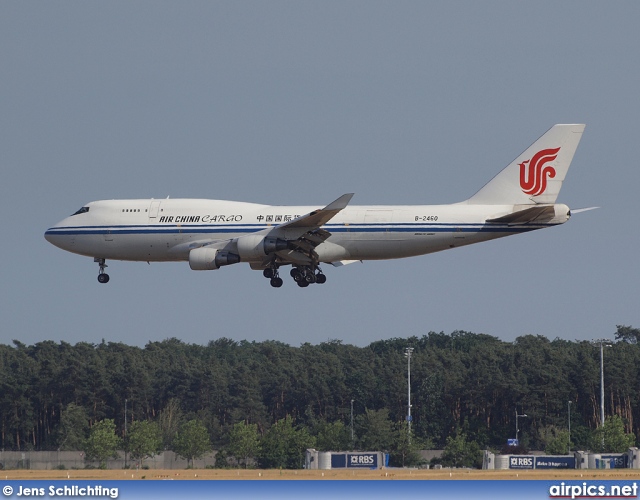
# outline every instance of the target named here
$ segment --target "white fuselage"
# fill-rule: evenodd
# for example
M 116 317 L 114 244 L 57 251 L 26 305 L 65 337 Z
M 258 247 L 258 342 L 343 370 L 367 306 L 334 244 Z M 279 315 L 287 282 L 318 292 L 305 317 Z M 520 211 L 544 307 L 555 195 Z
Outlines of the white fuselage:
M 135 261 L 187 261 L 192 248 L 218 241 L 226 241 L 277 226 L 318 209 L 310 206 L 274 206 L 229 201 L 194 199 L 126 200 L 96 201 L 85 205 L 86 211 L 68 217 L 46 231 L 45 236 L 49 242 L 67 251 L 96 258 Z M 497 218 L 515 211 L 514 205 L 472 205 L 464 202 L 450 205 L 384 206 L 347 206 L 321 228 L 331 233 L 330 237 L 315 248 L 321 262 L 391 259 L 421 255 L 564 223 L 570 217 L 567 205 L 553 205 L 556 217 L 543 223 L 505 224 L 486 223 L 488 219 Z
M 110 278 L 104 271 L 108 259 L 136 261 L 188 261 L 192 271 L 212 270 L 241 262 L 248 263 L 252 269 L 262 270 L 272 287 L 279 288 L 284 284 L 278 269 L 291 265 L 290 275 L 299 286 L 305 287 L 311 283 L 325 284 L 326 277 L 318 264 L 329 263 L 337 266 L 356 261 L 402 258 L 426 254 L 561 224 L 570 219 L 569 207 L 555 202 L 584 129 L 583 124 L 556 124 L 469 199 L 450 205 L 351 206 L 352 193 L 346 193 L 324 207 L 267 205 L 217 200 L 189 199 L 94 201 L 46 231 L 45 236 L 49 242 L 67 251 L 93 257 L 99 266 L 98 282 L 107 283 Z

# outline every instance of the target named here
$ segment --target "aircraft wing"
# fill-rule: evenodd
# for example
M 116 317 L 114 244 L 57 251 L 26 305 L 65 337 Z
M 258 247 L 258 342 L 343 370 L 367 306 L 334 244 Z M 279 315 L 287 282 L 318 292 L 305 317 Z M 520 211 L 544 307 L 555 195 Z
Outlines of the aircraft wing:
M 348 193 L 343 195 L 322 209 L 315 210 L 306 215 L 300 217 L 284 224 L 277 226 L 279 229 L 304 228 L 318 228 L 325 224 L 335 216 L 339 212 L 346 207 L 355 193 Z
M 313 249 L 331 236 L 330 232 L 320 227 L 325 224 L 348 205 L 354 193 L 346 193 L 325 207 L 311 212 L 294 220 L 277 226 L 270 230 L 268 235 L 277 236 L 282 235 L 287 239 L 288 249 L 278 252 L 279 257 L 296 262 L 304 262 L 310 258 L 315 261 L 319 258 Z
M 307 214 L 285 223 L 269 227 L 242 237 L 244 238 L 260 236 L 277 241 L 275 253 L 282 263 L 292 263 L 300 265 L 307 265 L 318 262 L 318 255 L 314 249 L 330 237 L 331 233 L 321 227 L 347 206 L 354 193 L 347 193 L 323 208 L 315 210 Z M 204 241 L 190 242 L 187 248 L 191 249 L 204 246 L 233 253 L 237 252 L 238 238 L 228 240 Z M 175 251 L 184 250 L 183 246 L 175 247 Z M 263 264 L 272 260 L 268 256 Z

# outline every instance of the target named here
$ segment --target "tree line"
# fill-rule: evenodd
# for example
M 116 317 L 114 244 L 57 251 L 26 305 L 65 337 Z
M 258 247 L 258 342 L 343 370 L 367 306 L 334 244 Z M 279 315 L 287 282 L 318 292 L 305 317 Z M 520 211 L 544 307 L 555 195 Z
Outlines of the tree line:
M 123 440 L 142 422 L 152 422 L 157 428 L 161 449 L 171 449 L 182 426 L 193 420 L 202 426 L 212 447 L 230 452 L 237 424 L 251 428 L 264 448 L 268 434 L 286 426 L 304 446 L 312 444 L 319 449 L 360 449 L 392 451 L 398 463 L 412 459 L 416 446 L 440 449 L 466 442 L 482 448 L 500 449 L 515 433 L 516 415 L 526 415 L 518 419 L 520 443 L 528 449 L 543 449 L 563 438 L 571 418 L 570 448 L 589 449 L 600 423 L 600 349 L 587 341 L 550 340 L 542 336 L 526 335 L 508 343 L 489 335 L 458 331 L 449 334 L 430 332 L 424 335 L 378 341 L 361 348 L 337 340 L 294 347 L 277 341 L 249 342 L 219 338 L 204 345 L 188 344 L 174 338 L 148 344 L 142 348 L 104 341 L 99 344 L 44 341 L 28 346 L 16 340 L 12 346 L 0 344 L 0 447 L 7 450 L 55 450 L 82 449 L 93 428 L 109 419 L 116 437 Z M 616 418 L 630 442 L 638 435 L 640 420 L 640 330 L 627 326 L 618 326 L 611 348 L 605 349 L 605 415 Z M 412 436 L 407 435 L 407 360 L 404 355 L 406 347 L 414 348 L 411 360 Z

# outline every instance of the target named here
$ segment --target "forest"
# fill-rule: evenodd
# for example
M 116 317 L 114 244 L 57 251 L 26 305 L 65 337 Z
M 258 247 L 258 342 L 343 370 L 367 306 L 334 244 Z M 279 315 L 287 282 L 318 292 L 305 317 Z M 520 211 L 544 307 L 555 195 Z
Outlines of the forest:
M 571 449 L 588 449 L 592 433 L 600 424 L 600 344 L 525 335 L 510 343 L 486 334 L 457 331 L 450 334 L 430 332 L 421 336 L 380 340 L 362 348 L 334 340 L 314 345 L 306 343 L 296 347 L 275 341 L 251 342 L 217 338 L 205 346 L 185 343 L 175 338 L 149 343 L 142 348 L 104 341 L 99 344 L 44 341 L 29 346 L 15 340 L 12 345 L 0 345 L 0 446 L 6 450 L 52 450 L 77 448 L 99 422 L 112 419 L 115 434 L 121 437 L 138 422 L 155 422 L 162 431 L 167 449 L 180 422 L 197 421 L 206 429 L 213 449 L 226 449 L 237 423 L 250 426 L 263 438 L 277 422 L 286 422 L 314 438 L 319 450 L 328 428 L 343 433 L 343 448 L 366 449 L 370 446 L 394 447 L 374 439 L 374 429 L 386 426 L 401 436 L 407 424 L 407 348 L 413 348 L 411 359 L 412 435 L 416 446 L 441 450 L 459 435 L 483 448 L 501 449 L 515 434 L 517 414 L 520 443 L 528 449 L 545 449 L 550 435 L 566 429 L 571 421 Z M 618 416 L 626 432 L 638 436 L 640 421 L 640 330 L 619 325 L 610 346 L 604 349 L 605 415 Z

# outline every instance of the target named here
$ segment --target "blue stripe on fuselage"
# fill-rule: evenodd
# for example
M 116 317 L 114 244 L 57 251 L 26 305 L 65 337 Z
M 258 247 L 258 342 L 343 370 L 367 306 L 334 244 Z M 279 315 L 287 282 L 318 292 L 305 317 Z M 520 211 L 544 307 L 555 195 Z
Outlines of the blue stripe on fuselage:
M 240 224 L 236 225 L 174 225 L 168 226 L 146 225 L 92 226 L 71 226 L 48 229 L 44 235 L 71 235 L 114 234 L 205 234 L 216 233 L 221 234 L 242 232 L 251 233 L 265 229 L 278 227 L 262 224 Z M 351 233 L 400 232 L 404 233 L 417 232 L 506 232 L 517 233 L 554 226 L 555 224 L 519 225 L 515 226 L 474 223 L 449 224 L 445 223 L 428 225 L 418 225 L 410 223 L 379 224 L 353 224 L 347 226 L 343 224 L 328 224 L 322 227 L 332 233 Z

